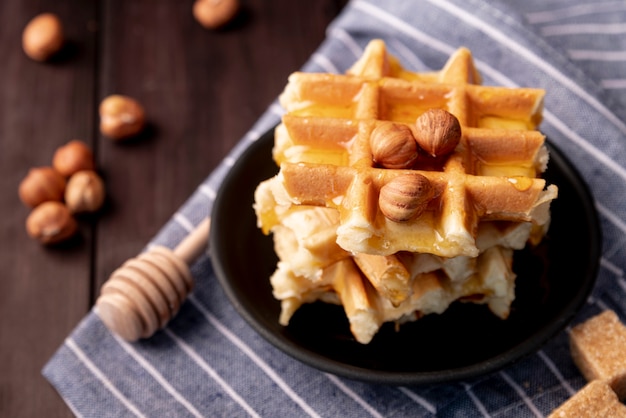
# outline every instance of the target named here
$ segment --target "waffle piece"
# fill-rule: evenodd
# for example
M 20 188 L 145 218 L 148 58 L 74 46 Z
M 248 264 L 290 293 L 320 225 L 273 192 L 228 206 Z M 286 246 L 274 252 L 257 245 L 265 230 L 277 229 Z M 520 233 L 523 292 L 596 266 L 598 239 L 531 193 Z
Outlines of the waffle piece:
M 411 293 L 411 277 L 409 272 L 396 255 L 383 256 L 361 253 L 357 253 L 352 256 L 355 263 L 376 290 L 383 298 L 387 299 L 395 306 L 407 299 Z
M 358 342 L 368 343 L 384 321 L 401 323 L 418 319 L 427 314 L 442 313 L 455 301 L 486 304 L 494 314 L 503 319 L 507 317 L 514 297 L 515 275 L 511 267 L 513 249 L 506 246 L 511 244 L 520 245 L 526 242 L 529 234 L 529 227 L 484 223 L 479 233 L 478 242 L 490 244 L 478 257 L 459 256 L 452 258 L 445 258 L 426 253 L 401 252 L 391 256 L 346 253 L 336 245 L 336 236 L 329 232 L 321 234 L 325 237 L 323 246 L 317 239 L 308 240 L 305 231 L 332 231 L 338 224 L 338 218 L 331 215 L 332 209 L 307 206 L 284 212 L 285 221 L 281 220 L 273 229 L 276 252 L 280 259 L 277 269 L 270 279 L 275 298 L 281 301 L 280 324 L 287 325 L 291 317 L 302 304 L 318 301 L 343 305 L 354 335 Z M 303 223 L 295 220 L 306 220 L 306 228 L 300 228 Z M 327 250 L 318 252 L 310 250 L 319 247 Z M 312 242 L 316 243 L 312 248 L 308 245 Z
M 607 382 L 622 401 L 626 399 L 626 327 L 622 324 L 614 311 L 608 310 L 574 327 L 570 334 L 570 347 L 573 360 L 588 381 L 598 379 Z
M 313 280 L 317 278 L 321 269 L 337 261 L 350 255 L 336 244 L 336 228 L 338 221 L 338 215 L 336 211 L 322 207 L 313 207 L 301 206 L 294 208 L 283 216 L 282 221 L 273 229 L 274 239 L 274 249 L 279 258 L 289 265 L 289 269 L 293 271 L 296 275 L 305 277 Z
M 281 311 L 279 319 L 279 323 L 286 326 L 297 309 L 304 304 L 319 301 L 336 304 L 341 303 L 333 289 L 332 282 L 327 281 L 328 277 L 324 277 L 320 274 L 318 280 L 313 280 L 294 274 L 287 263 L 279 262 L 275 271 L 270 278 L 274 297 L 281 302 Z
M 351 331 L 358 342 L 365 344 L 369 343 L 378 330 L 383 321 L 379 304 L 379 297 L 375 290 L 370 286 L 368 281 L 364 280 L 359 270 L 351 258 L 346 258 L 332 265 L 325 269 L 324 274 L 325 278 L 332 282 L 332 289 L 336 293 L 349 321 Z
M 493 313 L 503 319 L 508 317 L 511 303 L 514 298 L 514 292 L 515 274 L 512 270 L 512 250 L 496 246 L 489 249 L 476 258 L 469 260 L 462 260 L 469 268 L 460 274 L 460 270 L 446 268 L 458 260 L 445 260 L 442 264 L 432 263 L 426 271 L 412 269 L 410 263 L 417 264 L 423 261 L 422 255 L 403 253 L 398 257 L 406 266 L 411 273 L 410 285 L 412 290 L 409 295 L 402 303 L 395 305 L 387 298 L 381 297 L 378 301 L 384 322 L 403 322 L 415 320 L 425 315 L 435 313 L 441 314 L 454 302 L 468 302 L 481 304 L 486 304 Z
M 372 285 L 372 281 L 365 271 L 358 268 L 355 257 L 344 258 L 321 269 L 315 280 L 299 276 L 289 269 L 289 263 L 279 262 L 277 269 L 270 279 L 275 297 L 281 301 L 281 313 L 279 321 L 283 325 L 288 325 L 290 319 L 301 305 L 318 301 L 342 305 L 351 326 L 351 330 L 356 340 L 364 344 L 369 343 L 382 324 L 388 322 L 404 323 L 416 320 L 426 315 L 435 313 L 441 314 L 454 302 L 466 302 L 486 304 L 495 315 L 504 319 L 508 316 L 511 303 L 514 297 L 514 287 L 515 275 L 511 268 L 511 250 L 493 246 L 474 260 L 471 272 L 466 278 L 452 277 L 447 273 L 443 263 L 432 262 L 428 271 L 419 271 L 409 279 L 407 297 L 399 303 L 395 303 Z M 401 254 L 397 259 L 407 270 L 411 270 L 411 262 L 416 262 L 412 254 Z M 373 275 L 379 275 L 387 269 L 383 268 L 374 271 Z M 384 265 L 384 256 L 371 256 L 381 258 L 379 264 Z
M 540 178 L 549 160 L 544 136 L 535 129 L 541 119 L 544 91 L 483 86 L 468 49 L 459 49 L 440 72 L 414 73 L 404 70 L 398 61 L 387 53 L 383 42 L 375 40 L 370 43 L 362 56 L 344 75 L 293 73 L 280 99 L 287 112 L 276 129 L 273 157 L 280 169 L 276 176 L 261 183 L 254 195 L 258 226 L 266 233 L 273 233 L 276 252 L 280 261 L 271 280 L 275 297 L 281 301 L 281 324 L 286 325 L 300 305 L 318 300 L 343 305 L 356 340 L 367 344 L 384 322 L 408 322 L 432 313 L 442 313 L 455 301 L 485 304 L 498 317 L 507 319 L 514 296 L 515 274 L 512 270 L 513 250 L 541 241 L 550 223 L 549 203 L 557 196 L 558 189 Z M 446 116 L 448 140 L 435 139 L 422 125 L 441 130 L 440 120 L 432 117 Z
M 543 91 L 535 89 L 515 89 L 481 86 L 469 50 L 459 49 L 440 72 L 422 77 L 405 71 L 387 54 L 382 41 L 371 41 L 362 58 L 344 75 L 294 73 L 280 99 L 287 112 L 276 134 L 274 158 L 281 167 L 280 176 L 290 204 L 320 205 L 339 209 L 340 225 L 337 232 L 339 245 L 349 252 L 388 255 L 399 251 L 428 252 L 446 257 L 461 255 L 476 256 L 479 252 L 475 242 L 477 226 L 484 220 L 531 222 L 542 232 L 549 221 L 549 204 L 557 195 L 557 188 L 536 177 L 546 168 L 548 158 L 543 135 L 533 130 L 541 118 Z M 431 108 L 443 108 L 457 117 L 462 130 L 461 142 L 449 156 L 433 157 L 422 151 L 409 171 L 383 168 L 376 165 L 370 143 L 373 131 L 382 124 L 394 123 L 406 127 L 415 133 L 415 119 Z M 377 201 L 381 188 L 397 177 L 408 174 L 425 176 L 434 190 L 434 196 L 423 215 L 406 222 L 388 220 L 379 210 Z
M 446 257 L 464 255 L 474 257 L 480 253 L 475 241 L 479 221 L 494 221 L 532 222 L 540 226 L 547 224 L 549 220 L 549 203 L 556 195 L 556 189 L 553 185 L 544 191 L 545 181 L 541 179 L 472 176 L 426 171 L 417 173 L 426 177 L 434 189 L 437 197 L 431 200 L 425 213 L 418 217 L 402 223 L 393 221 L 384 216 L 378 207 L 378 198 L 381 188 L 398 176 L 416 174 L 416 170 L 361 169 L 324 165 L 305 166 L 300 164 L 284 163 L 280 172 L 286 192 L 291 198 L 293 204 L 322 205 L 337 209 L 340 214 L 340 225 L 337 231 L 339 245 L 347 251 L 383 255 L 389 255 L 400 251 L 427 252 Z
M 270 279 L 275 296 L 282 304 L 280 323 L 286 326 L 293 314 L 303 304 L 319 300 L 343 305 L 349 320 L 356 311 L 360 328 L 368 332 L 353 331 L 360 342 L 372 338 L 371 329 L 378 329 L 383 322 L 406 322 L 431 313 L 442 313 L 456 300 L 486 304 L 498 317 L 507 318 L 514 295 L 514 274 L 511 268 L 513 250 L 502 245 L 517 240 L 525 242 L 524 235 L 515 228 L 509 230 L 501 225 L 482 228 L 479 235 L 488 235 L 478 241 L 493 243 L 477 257 L 460 256 L 452 258 L 445 258 L 426 253 L 400 252 L 391 256 L 348 253 L 338 247 L 332 232 L 338 225 L 338 217 L 332 217 L 332 209 L 308 206 L 300 206 L 284 213 L 285 217 L 273 229 L 276 252 L 280 260 L 277 269 Z M 323 233 L 323 245 L 315 238 L 320 232 L 308 235 L 306 231 L 330 231 Z M 345 305 L 358 301 L 357 308 Z M 318 247 L 326 250 L 310 251 Z M 357 274 L 363 284 L 358 285 Z M 350 280 L 341 276 L 351 275 Z M 362 295 L 367 289 L 367 296 Z

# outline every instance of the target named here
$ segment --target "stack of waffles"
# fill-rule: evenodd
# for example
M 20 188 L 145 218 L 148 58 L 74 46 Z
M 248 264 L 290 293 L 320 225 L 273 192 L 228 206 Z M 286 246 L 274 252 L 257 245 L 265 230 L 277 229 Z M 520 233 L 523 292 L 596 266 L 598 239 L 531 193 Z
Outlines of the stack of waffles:
M 279 261 L 271 280 L 274 296 L 281 301 L 280 323 L 286 325 L 302 304 L 321 301 L 343 305 L 354 338 L 365 345 L 371 341 L 383 323 L 412 321 L 429 314 L 441 314 L 455 301 L 484 304 L 497 316 L 506 320 L 515 296 L 515 274 L 512 268 L 514 251 L 542 241 L 550 222 L 550 202 L 557 197 L 557 187 L 540 178 L 549 163 L 543 135 L 536 129 L 541 120 L 544 91 L 536 89 L 483 86 L 469 50 L 462 48 L 456 51 L 440 71 L 425 73 L 407 72 L 387 50 L 383 41 L 373 40 L 346 74 L 293 73 L 279 99 L 286 112 L 276 130 L 273 157 L 280 169 L 277 175 L 260 183 L 256 190 L 254 207 L 259 226 L 265 234 L 272 234 Z

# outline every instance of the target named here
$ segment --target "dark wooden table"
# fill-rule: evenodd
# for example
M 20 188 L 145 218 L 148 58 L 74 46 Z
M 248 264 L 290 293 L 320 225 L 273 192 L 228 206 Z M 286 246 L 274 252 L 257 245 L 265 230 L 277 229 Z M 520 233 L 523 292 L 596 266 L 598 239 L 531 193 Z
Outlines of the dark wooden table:
M 4 0 L 0 2 L 0 168 L 0 223 L 1 227 L 0 258 L 0 417 L 56 417 L 73 415 L 41 373 L 41 369 L 92 306 L 100 287 L 113 270 L 127 259 L 137 254 L 245 133 L 284 87 L 288 74 L 302 66 L 324 38 L 327 25 L 345 5 L 346 0 L 301 1 L 285 0 L 242 0 L 242 10 L 233 24 L 219 31 L 208 30 L 199 25 L 192 16 L 192 0 L 108 0 L 94 1 L 62 0 Z M 105 179 L 108 196 L 104 210 L 95 216 L 81 217 L 78 238 L 57 247 L 44 247 L 27 236 L 24 223 L 30 211 L 18 200 L 18 185 L 31 167 L 50 165 L 55 149 L 72 139 L 82 139 L 94 149 L 97 167 Z M 97 108 L 103 97 L 115 93 L 130 95 L 143 103 L 150 124 L 142 136 L 126 143 L 115 143 L 99 134 Z M 68 43 L 58 58 L 46 64 L 28 59 L 21 48 L 21 32 L 30 19 L 44 11 L 56 13 L 63 23 Z

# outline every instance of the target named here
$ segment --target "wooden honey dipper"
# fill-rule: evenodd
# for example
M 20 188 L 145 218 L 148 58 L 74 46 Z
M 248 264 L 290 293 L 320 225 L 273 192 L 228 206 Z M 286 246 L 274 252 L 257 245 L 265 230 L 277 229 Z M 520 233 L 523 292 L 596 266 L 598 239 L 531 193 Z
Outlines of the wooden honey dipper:
M 101 289 L 100 295 L 96 302 L 98 314 L 107 328 L 127 341 L 135 341 L 141 338 L 147 338 L 166 325 L 177 313 L 183 302 L 194 287 L 194 280 L 188 267 L 206 249 L 210 226 L 210 218 L 205 218 L 173 251 L 164 246 L 156 246 L 134 258 L 130 259 L 112 273 Z

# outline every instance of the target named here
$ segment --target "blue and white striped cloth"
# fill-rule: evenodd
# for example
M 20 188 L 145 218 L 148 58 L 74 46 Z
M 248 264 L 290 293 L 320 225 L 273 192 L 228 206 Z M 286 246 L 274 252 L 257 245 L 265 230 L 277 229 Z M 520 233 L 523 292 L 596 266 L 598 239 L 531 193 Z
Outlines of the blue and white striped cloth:
M 421 387 L 377 385 L 353 381 L 317 371 L 283 354 L 254 332 L 234 310 L 216 280 L 209 260 L 204 256 L 192 267 L 198 286 L 177 317 L 164 330 L 148 340 L 129 344 L 110 334 L 93 311 L 79 324 L 42 371 L 77 416 L 94 417 L 115 416 L 176 417 L 180 416 L 241 417 L 365 417 L 452 417 L 539 417 L 547 415 L 586 383 L 569 356 L 566 331 L 559 334 L 537 353 L 504 370 L 472 380 Z M 615 310 L 624 322 L 626 313 L 626 123 L 626 1 L 548 0 L 517 1 L 491 0 L 410 0 L 399 1 L 353 0 L 327 30 L 327 38 L 305 66 L 306 71 L 342 72 L 360 55 L 370 38 L 382 38 L 406 67 L 416 71 L 440 69 L 454 50 L 463 45 L 471 50 L 486 84 L 539 87 L 547 90 L 542 130 L 571 160 L 591 186 L 605 237 L 597 286 L 574 322 L 579 322 L 608 308 Z M 207 214 L 222 179 L 242 151 L 279 120 L 281 111 L 275 103 L 163 228 L 151 243 L 173 247 Z

